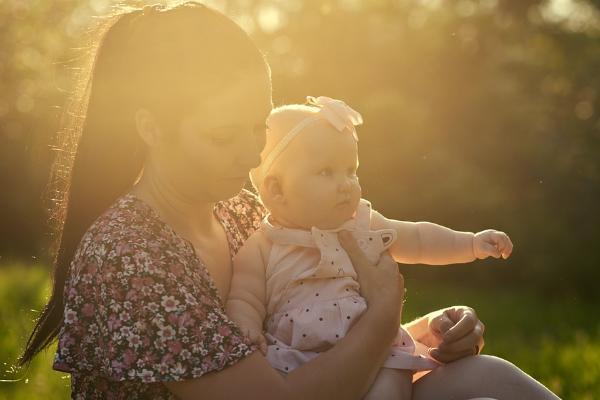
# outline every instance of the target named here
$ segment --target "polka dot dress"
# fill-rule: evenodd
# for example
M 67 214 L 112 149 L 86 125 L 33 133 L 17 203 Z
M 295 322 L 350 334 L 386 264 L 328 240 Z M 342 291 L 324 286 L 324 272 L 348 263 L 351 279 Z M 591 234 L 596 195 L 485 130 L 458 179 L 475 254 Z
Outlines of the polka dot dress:
M 266 217 L 260 227 L 273 244 L 266 269 L 267 307 L 266 336 L 269 343 L 267 357 L 273 367 L 284 372 L 289 372 L 332 347 L 337 341 L 343 338 L 366 309 L 365 299 L 360 296 L 356 273 L 347 254 L 338 241 L 337 232 L 344 229 L 351 231 L 359 246 L 370 260 L 375 263 L 379 257 L 396 239 L 396 231 L 389 229 L 371 231 L 371 204 L 361 198 L 355 217 L 333 230 L 321 230 L 313 227 L 311 231 L 273 226 Z M 400 328 L 384 367 L 417 370 L 433 369 L 437 363 L 415 352 L 415 344 L 408 332 Z

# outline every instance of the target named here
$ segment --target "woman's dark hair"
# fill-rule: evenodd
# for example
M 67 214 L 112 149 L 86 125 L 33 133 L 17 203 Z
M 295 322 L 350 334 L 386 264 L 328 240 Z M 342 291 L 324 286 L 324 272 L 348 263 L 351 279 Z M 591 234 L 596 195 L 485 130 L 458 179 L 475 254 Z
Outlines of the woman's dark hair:
M 64 308 L 64 288 L 71 261 L 83 235 L 95 220 L 120 196 L 126 193 L 140 176 L 145 155 L 144 145 L 136 131 L 134 114 L 137 109 L 144 108 L 152 112 L 161 127 L 173 134 L 177 131 L 177 121 L 201 101 L 208 101 L 221 91 L 242 79 L 255 77 L 257 73 L 268 77 L 269 69 L 263 56 L 245 32 L 226 16 L 201 4 L 190 2 L 173 7 L 151 6 L 117 12 L 103 20 L 92 33 L 87 55 L 87 66 L 81 68 L 76 80 L 75 90 L 66 108 L 57 137 L 56 154 L 45 196 L 51 204 L 49 217 L 53 245 L 50 251 L 53 262 L 53 291 L 35 326 L 19 361 L 22 366 L 55 339 L 62 325 Z

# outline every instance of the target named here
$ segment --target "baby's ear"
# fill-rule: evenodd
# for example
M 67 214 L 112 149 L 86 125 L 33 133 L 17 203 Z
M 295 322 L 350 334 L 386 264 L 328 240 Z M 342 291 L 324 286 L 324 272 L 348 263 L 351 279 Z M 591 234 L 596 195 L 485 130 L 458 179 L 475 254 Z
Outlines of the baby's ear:
M 282 187 L 280 180 L 277 176 L 273 175 L 267 175 L 263 181 L 263 190 L 264 194 L 268 197 L 271 203 L 280 205 L 285 203 L 285 198 L 283 194 Z

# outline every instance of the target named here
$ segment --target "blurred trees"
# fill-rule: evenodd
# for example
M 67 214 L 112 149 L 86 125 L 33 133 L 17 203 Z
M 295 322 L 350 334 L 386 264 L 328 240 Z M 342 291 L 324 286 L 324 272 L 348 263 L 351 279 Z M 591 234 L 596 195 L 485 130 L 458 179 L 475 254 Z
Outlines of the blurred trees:
M 0 184 L 3 192 L 0 198 L 0 256 L 4 259 L 18 257 L 29 259 L 42 254 L 44 217 L 41 193 L 47 174 L 50 155 L 46 148 L 58 125 L 59 107 L 63 104 L 66 87 L 63 81 L 68 71 L 61 71 L 58 63 L 73 43 L 64 28 L 73 5 L 66 2 L 28 1 L 11 1 L 0 2 Z
M 555 293 L 596 297 L 595 280 L 600 277 L 600 255 L 594 246 L 600 238 L 600 105 L 600 1 L 486 0 L 477 1 L 407 0 L 269 1 L 235 0 L 209 3 L 231 14 L 255 39 L 272 65 L 275 103 L 302 102 L 306 95 L 340 97 L 362 113 L 366 123 L 359 129 L 361 160 L 360 174 L 365 196 L 387 216 L 407 220 L 427 220 L 464 230 L 499 229 L 508 232 L 516 246 L 510 262 L 489 261 L 446 269 L 405 267 L 406 273 L 423 279 L 468 279 L 495 285 L 523 284 Z M 0 199 L 0 255 L 26 257 L 44 254 L 44 216 L 40 193 L 45 181 L 51 154 L 47 147 L 58 125 L 60 110 L 70 87 L 71 64 L 64 62 L 76 56 L 79 36 L 92 15 L 105 13 L 111 2 L 101 0 L 48 2 L 11 0 L 0 3 L 0 153 L 1 182 L 6 194 Z

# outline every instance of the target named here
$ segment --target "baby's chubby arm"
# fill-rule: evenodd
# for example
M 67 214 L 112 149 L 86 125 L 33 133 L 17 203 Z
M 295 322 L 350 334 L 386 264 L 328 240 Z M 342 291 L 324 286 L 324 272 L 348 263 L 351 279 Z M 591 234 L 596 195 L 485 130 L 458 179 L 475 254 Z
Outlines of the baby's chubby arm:
M 266 313 L 266 274 L 265 239 L 261 232 L 255 232 L 245 243 L 233 259 L 233 276 L 226 306 L 226 311 L 228 315 L 254 343 L 259 344 L 262 352 L 266 354 L 266 341 L 263 335 L 263 323 Z
M 417 264 L 442 265 L 471 262 L 477 259 L 483 259 L 491 256 L 497 258 L 501 257 L 505 259 L 509 257 L 513 247 L 509 237 L 503 232 L 492 230 L 485 230 L 477 233 L 456 231 L 443 226 L 428 222 L 414 222 L 400 221 L 389 219 L 373 210 L 371 229 L 394 229 L 397 233 L 398 237 L 389 250 L 395 261 L 406 264 Z

